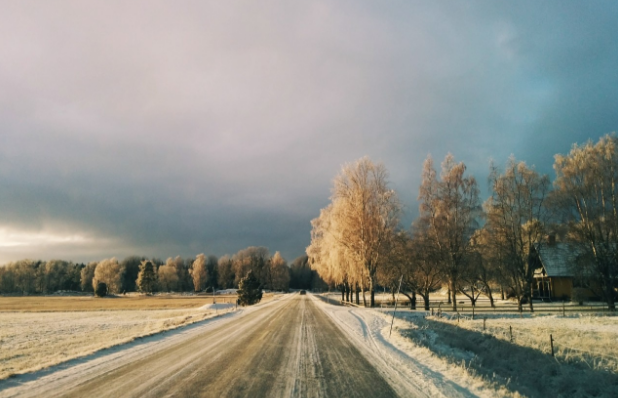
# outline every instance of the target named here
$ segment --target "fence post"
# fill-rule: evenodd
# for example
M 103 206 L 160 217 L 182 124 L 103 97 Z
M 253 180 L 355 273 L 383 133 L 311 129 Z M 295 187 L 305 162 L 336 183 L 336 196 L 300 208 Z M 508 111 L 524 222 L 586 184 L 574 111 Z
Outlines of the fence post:
M 392 331 L 393 326 L 396 312 L 397 308 L 398 301 L 400 290 L 401 285 L 403 278 L 403 274 L 400 279 L 399 284 L 398 291 L 396 299 L 395 304 L 392 321 L 390 330 L 389 334 L 389 338 L 390 338 Z
M 553 342 L 554 342 L 552 334 L 550 334 L 550 338 L 551 354 L 553 358 L 554 355 L 554 347 Z
M 510 341 L 512 344 L 513 340 L 512 326 L 509 326 L 510 334 Z
M 476 319 L 475 318 L 475 307 L 476 306 L 472 305 L 472 320 Z

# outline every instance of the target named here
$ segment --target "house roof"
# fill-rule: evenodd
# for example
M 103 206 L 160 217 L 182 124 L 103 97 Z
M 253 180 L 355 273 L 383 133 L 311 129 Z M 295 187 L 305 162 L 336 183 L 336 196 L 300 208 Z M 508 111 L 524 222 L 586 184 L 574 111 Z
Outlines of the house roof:
M 536 270 L 534 276 L 537 277 L 545 276 L 550 277 L 570 277 L 574 276 L 574 270 L 578 253 L 577 249 L 572 245 L 565 243 L 556 243 L 552 245 L 534 246 L 537 252 L 543 268 Z

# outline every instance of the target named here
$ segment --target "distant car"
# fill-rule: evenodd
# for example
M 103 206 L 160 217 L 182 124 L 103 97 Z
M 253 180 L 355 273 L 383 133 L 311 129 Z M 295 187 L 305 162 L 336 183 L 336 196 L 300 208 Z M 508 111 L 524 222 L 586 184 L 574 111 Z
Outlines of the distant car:
M 305 290 L 301 290 L 300 293 L 300 295 L 306 295 L 306 291 Z

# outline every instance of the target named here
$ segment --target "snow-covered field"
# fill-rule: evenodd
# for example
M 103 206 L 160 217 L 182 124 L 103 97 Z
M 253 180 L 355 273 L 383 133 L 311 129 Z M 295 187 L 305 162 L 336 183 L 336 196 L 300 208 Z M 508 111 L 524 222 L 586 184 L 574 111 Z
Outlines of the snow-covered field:
M 352 306 L 341 307 L 322 304 L 322 308 L 345 330 L 354 342 L 372 355 L 376 364 L 383 369 L 383 373 L 390 373 L 390 379 L 394 384 L 415 380 L 429 396 L 479 396 L 483 397 L 514 396 L 581 396 L 616 397 L 618 389 L 618 372 L 615 359 L 618 355 L 618 317 L 585 315 L 549 316 L 538 316 L 507 314 L 486 314 L 473 321 L 465 316 L 457 320 L 457 316 L 431 317 L 422 311 L 398 310 L 392 334 L 389 338 L 392 310 L 369 309 Z M 555 358 L 550 355 L 549 333 L 554 337 Z M 513 343 L 510 342 L 510 325 L 513 331 Z M 482 317 L 487 317 L 484 331 Z
M 40 313 L 35 312 L 17 313 L 8 312 L 0 313 L 0 379 L 7 378 L 12 374 L 29 372 L 44 368 L 95 352 L 99 350 L 128 342 L 137 338 L 186 325 L 233 310 L 232 304 L 209 304 L 199 309 L 155 310 L 89 311 Z

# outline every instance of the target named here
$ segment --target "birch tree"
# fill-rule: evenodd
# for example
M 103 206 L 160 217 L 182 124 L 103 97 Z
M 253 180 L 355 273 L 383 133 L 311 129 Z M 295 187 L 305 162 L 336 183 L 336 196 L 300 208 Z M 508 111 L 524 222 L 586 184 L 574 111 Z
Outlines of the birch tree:
M 549 176 L 538 174 L 535 170 L 530 168 L 523 162 L 517 162 L 514 157 L 510 157 L 505 170 L 502 174 L 495 165 L 491 165 L 490 181 L 492 189 L 492 195 L 484 205 L 487 216 L 487 223 L 486 228 L 491 236 L 490 244 L 494 245 L 497 252 L 502 253 L 503 259 L 503 273 L 505 280 L 512 289 L 518 300 L 518 309 L 522 310 L 522 303 L 528 301 L 531 312 L 533 308 L 531 292 L 536 262 L 533 256 L 534 246 L 538 250 L 544 241 L 547 213 L 545 204 L 550 188 Z
M 388 188 L 388 174 L 384 165 L 374 163 L 366 157 L 351 164 L 344 165 L 340 173 L 334 180 L 330 206 L 321 221 L 321 226 L 318 268 L 325 268 L 327 277 L 335 276 L 339 280 L 347 279 L 364 290 L 366 282 L 370 294 L 370 306 L 375 306 L 375 288 L 377 272 L 384 263 L 394 238 L 401 207 L 395 192 Z M 308 256 L 312 252 L 308 248 Z
M 590 269 L 603 287 L 604 295 L 610 310 L 615 311 L 616 290 L 618 285 L 618 139 L 615 134 L 603 136 L 595 145 L 590 141 L 581 146 L 575 144 L 568 155 L 556 155 L 554 166 L 556 174 L 555 184 L 557 200 L 567 218 L 571 238 L 592 261 Z
M 442 171 L 439 180 L 433 165 L 433 159 L 429 156 L 424 162 L 421 185 L 419 194 L 421 222 L 428 224 L 427 237 L 433 248 L 443 269 L 444 276 L 448 284 L 452 300 L 453 310 L 457 310 L 456 291 L 460 276 L 463 273 L 472 250 L 470 239 L 477 226 L 477 217 L 480 207 L 477 183 L 473 176 L 464 176 L 466 169 L 464 162 L 456 163 L 452 154 L 448 153 L 442 164 Z
M 105 259 L 98 263 L 95 269 L 93 280 L 93 288 L 96 289 L 97 285 L 101 282 L 106 284 L 108 292 L 116 294 L 120 292 L 123 269 L 115 257 L 110 259 Z
M 194 286 L 194 291 L 198 292 L 202 291 L 205 287 L 207 280 L 207 271 L 206 264 L 207 260 L 205 255 L 202 253 L 197 256 L 190 269 L 190 274 L 192 278 Z

